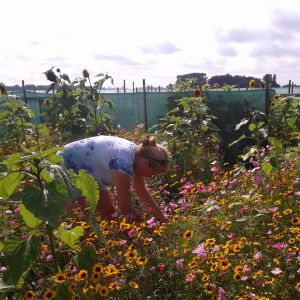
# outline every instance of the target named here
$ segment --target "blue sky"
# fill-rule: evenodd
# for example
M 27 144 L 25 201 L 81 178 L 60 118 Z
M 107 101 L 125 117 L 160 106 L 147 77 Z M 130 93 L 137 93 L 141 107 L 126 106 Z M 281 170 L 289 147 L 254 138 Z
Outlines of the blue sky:
M 277 74 L 278 84 L 286 84 L 289 79 L 300 85 L 300 6 L 297 0 L 247 1 L 229 0 L 225 1 L 175 0 L 87 0 L 83 1 L 73 0 L 2 0 L 0 21 L 1 35 L 0 70 L 0 81 L 7 85 L 20 84 L 23 79 L 28 84 L 49 84 L 42 73 L 52 67 L 59 68 L 73 79 L 81 75 L 82 69 L 87 69 L 92 77 L 99 73 L 107 73 L 113 77 L 116 88 L 122 86 L 125 79 L 128 87 L 134 81 L 136 86 L 141 86 L 143 78 L 150 85 L 163 87 L 175 81 L 177 75 L 195 72 L 205 72 L 208 77 L 227 74 L 261 77 L 267 73 Z

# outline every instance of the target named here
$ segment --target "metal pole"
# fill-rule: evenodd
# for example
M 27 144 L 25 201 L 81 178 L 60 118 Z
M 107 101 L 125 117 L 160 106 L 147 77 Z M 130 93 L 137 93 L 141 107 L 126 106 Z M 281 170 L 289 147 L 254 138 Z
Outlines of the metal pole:
M 145 129 L 146 133 L 148 131 L 148 127 L 147 114 L 146 97 L 146 90 L 145 79 L 143 79 L 143 97 L 144 111 L 144 115 Z
M 25 87 L 24 80 L 22 80 L 22 85 L 24 100 L 27 105 L 27 99 Z

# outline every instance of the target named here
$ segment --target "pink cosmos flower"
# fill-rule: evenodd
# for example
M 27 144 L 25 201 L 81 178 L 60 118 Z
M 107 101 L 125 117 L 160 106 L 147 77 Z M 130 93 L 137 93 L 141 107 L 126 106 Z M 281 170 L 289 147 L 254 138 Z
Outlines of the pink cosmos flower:
M 214 166 L 215 167 L 213 167 L 209 170 L 213 171 L 211 172 L 215 174 L 219 172 L 219 169 L 218 168 Z
M 175 264 L 177 269 L 182 269 L 184 266 L 184 259 L 177 259 Z
M 283 243 L 277 243 L 272 246 L 272 247 L 277 250 L 280 250 L 286 247 L 287 246 Z
M 254 258 L 255 263 L 257 263 L 257 264 L 261 262 L 263 258 L 262 253 L 258 251 L 254 254 L 253 260 Z
M 255 177 L 255 183 L 258 185 L 262 184 L 263 180 L 263 176 L 259 175 Z
M 135 229 L 131 229 L 128 233 L 129 238 L 130 237 L 133 237 L 134 236 L 136 232 Z
M 218 290 L 218 296 L 217 300 L 226 300 L 226 294 L 225 290 L 221 287 L 219 287 Z
M 282 274 L 282 270 L 279 268 L 276 268 L 270 272 L 275 275 L 279 275 Z
M 191 283 L 192 282 L 196 279 L 196 275 L 192 273 L 190 273 L 186 275 L 186 279 L 184 280 L 188 283 Z
M 208 257 L 207 251 L 206 250 L 204 246 L 204 243 L 202 243 L 198 245 L 192 252 L 192 253 L 196 254 L 199 258 L 203 259 L 207 259 Z
M 158 265 L 157 263 L 157 267 L 159 271 L 163 271 L 165 269 L 165 265 L 163 263 L 159 263 Z

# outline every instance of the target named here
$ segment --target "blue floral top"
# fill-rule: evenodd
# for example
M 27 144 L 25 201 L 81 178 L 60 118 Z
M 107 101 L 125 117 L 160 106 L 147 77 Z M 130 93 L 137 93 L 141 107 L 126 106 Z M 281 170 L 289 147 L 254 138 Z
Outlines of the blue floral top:
M 114 183 L 112 170 L 114 169 L 127 175 L 132 176 L 134 175 L 133 166 L 137 145 L 123 138 L 111 136 L 97 136 L 95 137 L 87 138 L 65 145 L 64 149 L 56 153 L 64 158 L 66 168 L 73 169 L 77 174 L 80 169 L 85 170 L 95 177 L 95 179 L 99 182 L 100 186 L 108 186 Z

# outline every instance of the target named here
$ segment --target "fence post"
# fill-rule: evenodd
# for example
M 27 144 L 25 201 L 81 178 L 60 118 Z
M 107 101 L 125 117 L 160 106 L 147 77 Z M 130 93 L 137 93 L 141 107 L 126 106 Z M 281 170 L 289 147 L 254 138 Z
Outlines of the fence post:
M 288 87 L 288 95 L 290 95 L 291 89 L 291 80 L 289 80 Z
M 266 74 L 265 79 L 266 83 L 265 98 L 265 111 L 267 119 L 269 118 L 269 109 L 270 105 L 269 94 L 269 89 L 270 79 L 268 75 L 269 74 Z
M 22 87 L 24 99 L 24 100 L 27 105 L 27 99 L 25 87 L 24 80 L 22 80 Z
M 146 133 L 148 130 L 147 112 L 146 99 L 146 90 L 145 79 L 143 79 L 143 98 L 144 114 L 145 130 Z
M 123 88 L 125 94 L 126 92 L 126 88 L 125 79 L 123 82 Z
M 134 82 L 133 80 L 133 94 L 135 90 Z

